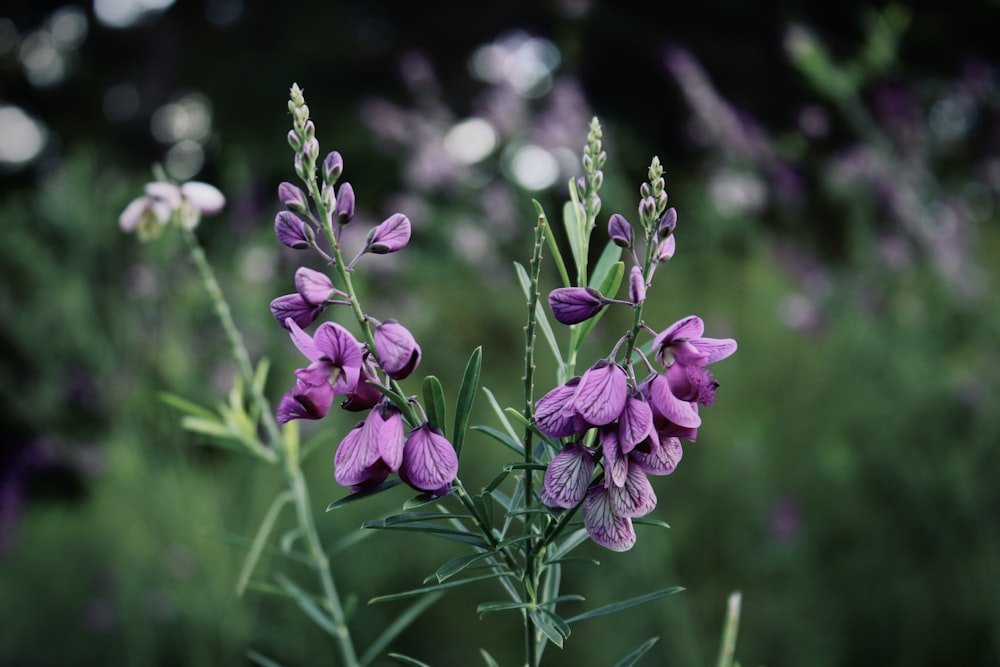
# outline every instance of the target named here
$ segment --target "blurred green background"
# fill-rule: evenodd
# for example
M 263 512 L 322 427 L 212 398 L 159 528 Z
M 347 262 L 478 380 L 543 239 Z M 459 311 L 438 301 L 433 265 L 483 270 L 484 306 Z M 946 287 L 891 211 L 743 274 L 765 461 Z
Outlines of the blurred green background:
M 160 162 L 173 178 L 214 182 L 228 195 L 227 208 L 198 230 L 254 355 L 273 360 L 269 394 L 277 401 L 301 360 L 267 310 L 269 300 L 292 290 L 292 272 L 304 259 L 273 239 L 277 183 L 293 179 L 285 95 L 293 81 L 304 87 L 323 150 L 339 149 L 358 198 L 358 233 L 397 209 L 414 220 L 414 241 L 405 252 L 364 264 L 364 303 L 374 316 L 404 321 L 424 347 L 423 371 L 438 374 L 452 393 L 471 349 L 484 345 L 484 382 L 508 405 L 518 401 L 523 307 L 510 262 L 528 260 L 533 196 L 556 218 L 593 114 L 603 122 L 608 161 L 602 211 L 636 219 L 637 189 L 653 154 L 664 163 L 671 202 L 679 211 L 677 256 L 656 275 L 646 319 L 655 329 L 697 312 L 713 336 L 738 338 L 740 352 L 715 368 L 721 394 L 675 475 L 653 481 L 669 531 L 640 530 L 638 548 L 623 555 L 583 546 L 602 566 L 567 568 L 564 592 L 584 594 L 590 607 L 674 584 L 687 592 L 579 627 L 561 652 L 550 647 L 546 664 L 610 665 L 651 635 L 662 638 L 641 665 L 712 665 L 729 592 L 744 593 L 737 657 L 746 665 L 1000 665 L 1000 318 L 994 294 L 1000 245 L 1000 82 L 996 68 L 997 2 L 913 3 L 908 5 L 708 2 L 696 8 L 593 0 L 463 3 L 96 0 L 91 4 L 11 0 L 0 11 L 0 305 L 3 366 L 0 370 L 0 664 L 244 665 L 249 647 L 290 665 L 336 663 L 332 644 L 286 600 L 233 589 L 245 544 L 280 485 L 277 474 L 180 431 L 176 412 L 159 399 L 164 390 L 212 406 L 229 390 L 235 370 L 192 266 L 175 234 L 145 246 L 118 231 L 117 216 Z M 411 588 L 460 549 L 426 538 L 382 534 L 339 548 L 363 520 L 399 506 L 403 491 L 329 515 L 321 509 L 344 493 L 332 480 L 333 449 L 355 417 L 338 413 L 304 430 L 327 440 L 307 462 L 316 510 L 341 588 L 357 600 L 354 626 L 363 644 L 401 608 L 365 603 L 375 595 Z M 517 662 L 521 638 L 514 616 L 476 619 L 475 605 L 502 593 L 487 585 L 452 591 L 392 647 L 436 665 L 478 665 L 480 645 L 506 665 Z M 475 435 L 465 445 L 462 476 L 469 488 L 491 479 L 506 454 Z M 604 319 L 587 365 L 621 334 L 627 312 Z M 480 404 L 473 423 L 492 423 Z M 260 577 L 283 563 L 265 559 Z

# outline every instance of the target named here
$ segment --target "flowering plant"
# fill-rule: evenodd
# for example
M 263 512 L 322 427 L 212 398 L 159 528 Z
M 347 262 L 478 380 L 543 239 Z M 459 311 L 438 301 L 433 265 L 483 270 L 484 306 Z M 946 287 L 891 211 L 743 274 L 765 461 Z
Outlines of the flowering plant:
M 293 84 L 288 107 L 294 122 L 288 137 L 301 186 L 285 182 L 277 190 L 284 209 L 275 217 L 275 233 L 282 245 L 318 256 L 323 270 L 302 265 L 294 275 L 295 292 L 272 300 L 269 310 L 306 361 L 274 410 L 263 394 L 266 363 L 254 368 L 194 232 L 200 215 L 221 209 L 223 196 L 210 185 L 155 183 L 120 216 L 121 227 L 151 237 L 174 221 L 185 236 L 230 341 L 241 375 L 228 406 L 217 415 L 175 397 L 169 400 L 188 413 L 187 427 L 222 440 L 237 442 L 255 456 L 282 469 L 288 486 L 274 501 L 252 542 L 237 587 L 245 590 L 281 509 L 292 504 L 300 527 L 293 538 L 302 540 L 320 587 L 319 596 L 308 594 L 288 578 L 278 577 L 279 587 L 338 642 L 343 665 L 369 665 L 404 628 L 447 589 L 483 581 L 495 582 L 506 599 L 479 603 L 479 617 L 501 612 L 519 613 L 524 627 L 524 664 L 538 666 L 549 642 L 562 647 L 574 623 L 610 614 L 678 592 L 678 587 L 665 588 L 567 617 L 559 609 L 584 597 L 561 593 L 562 568 L 573 561 L 570 553 L 588 539 L 613 551 L 627 551 L 637 543 L 635 524 L 667 526 L 649 516 L 658 501 L 648 476 L 672 474 L 682 457 L 682 439 L 694 441 L 701 423 L 700 408 L 712 405 L 718 384 L 706 367 L 733 354 L 736 341 L 705 337 L 703 320 L 688 316 L 660 330 L 647 323 L 642 315 L 655 272 L 674 256 L 677 213 L 668 207 L 662 165 L 654 157 L 640 191 L 637 229 L 620 213 L 607 222 L 609 240 L 592 270 L 589 266 L 590 245 L 600 212 L 605 155 L 599 121 L 592 121 L 583 156 L 584 175 L 571 183 L 562 218 L 569 255 L 564 259 L 555 231 L 539 203 L 529 266 L 514 265 L 526 301 L 522 407 L 503 409 L 490 389 L 480 386 L 481 348 L 472 350 L 454 400 L 454 418 L 448 421 L 445 386 L 433 375 L 422 378 L 420 396 L 409 393 L 402 384 L 418 370 L 423 350 L 402 322 L 377 319 L 363 308 L 355 283 L 368 260 L 405 249 L 411 237 L 410 219 L 397 212 L 370 230 L 358 255 L 345 262 L 343 238 L 354 231 L 355 190 L 345 181 L 343 156 L 332 150 L 322 161 L 315 129 L 301 90 Z M 417 491 L 396 514 L 364 523 L 368 530 L 405 530 L 460 543 L 472 550 L 446 561 L 417 588 L 374 598 L 373 602 L 413 598 L 417 600 L 360 655 L 356 650 L 328 560 L 319 541 L 301 463 L 297 421 L 324 419 L 339 398 L 341 409 L 359 413 L 363 418 L 344 434 L 333 457 L 335 480 L 350 492 L 326 508 L 333 511 L 405 484 Z M 472 431 L 505 447 L 514 455 L 481 490 L 466 489 L 459 472 L 464 443 Z M 607 353 L 578 374 L 578 359 L 584 344 L 608 306 L 631 309 L 632 323 Z M 568 340 L 562 344 L 543 306 L 539 284 L 546 248 L 562 284 L 546 298 L 553 319 L 568 327 Z M 535 397 L 536 356 L 541 338 L 556 362 L 557 376 L 543 395 Z M 484 393 L 497 423 L 470 426 L 472 406 Z M 653 637 L 618 663 L 631 666 L 656 642 Z M 327 311 L 344 313 L 340 322 L 326 320 L 307 332 Z M 261 665 L 277 663 L 252 651 L 249 656 Z M 390 653 L 405 664 L 424 665 L 415 658 Z M 616 298 L 627 273 L 627 298 Z M 497 664 L 484 649 L 487 665 Z

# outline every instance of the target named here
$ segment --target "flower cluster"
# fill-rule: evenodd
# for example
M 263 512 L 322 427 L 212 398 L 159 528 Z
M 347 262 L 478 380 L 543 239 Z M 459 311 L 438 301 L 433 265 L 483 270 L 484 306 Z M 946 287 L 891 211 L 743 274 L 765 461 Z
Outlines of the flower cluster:
M 577 324 L 597 315 L 609 303 L 627 304 L 635 310 L 634 327 L 621 338 L 609 356 L 598 361 L 582 374 L 549 391 L 535 402 L 534 415 L 538 431 L 564 444 L 548 465 L 539 497 L 549 507 L 570 509 L 582 505 L 585 528 L 596 543 L 618 552 L 630 549 L 637 541 L 632 519 L 648 514 L 656 506 L 656 496 L 647 476 L 672 474 L 682 455 L 681 438 L 695 441 L 701 422 L 699 407 L 712 405 L 718 384 L 706 367 L 736 352 L 736 340 L 703 337 L 704 323 L 699 317 L 689 316 L 656 333 L 641 321 L 642 308 L 655 268 L 672 257 L 675 249 L 674 232 L 677 218 L 674 208 L 667 209 L 659 163 L 654 159 L 649 183 L 644 183 L 639 210 L 646 241 L 642 259 L 636 252 L 631 224 L 618 213 L 609 219 L 608 232 L 612 242 L 631 252 L 633 266 L 629 275 L 629 300 L 608 299 L 593 287 L 562 287 L 549 293 L 549 303 L 554 317 L 563 324 Z M 653 333 L 650 350 L 660 368 L 656 368 L 634 343 L 639 331 Z M 644 367 L 646 376 L 639 381 L 636 366 Z M 617 354 L 624 344 L 625 351 L 620 361 Z
M 273 299 L 269 309 L 310 364 L 295 371 L 296 380 L 277 407 L 277 419 L 281 424 L 296 419 L 321 419 L 328 413 L 336 397 L 341 396 L 343 410 L 369 412 L 342 440 L 335 455 L 335 479 L 356 491 L 382 482 L 393 472 L 415 489 L 441 495 L 448 491 L 458 471 L 457 453 L 441 431 L 412 408 L 420 403 L 403 395 L 397 383 L 410 375 L 420 363 L 421 349 L 410 332 L 396 320 L 379 321 L 363 313 L 350 280 L 355 264 L 366 254 L 388 254 L 405 248 L 410 238 L 410 219 L 397 212 L 370 230 L 364 247 L 346 266 L 341 255 L 341 236 L 354 217 L 355 195 L 350 182 L 338 183 L 343 170 L 343 157 L 334 150 L 322 162 L 322 178 L 315 178 L 319 148 L 310 114 L 297 87 L 293 87 L 289 106 L 295 123 L 288 140 L 295 153 L 295 169 L 309 193 L 286 181 L 277 190 L 284 208 L 275 218 L 275 233 L 281 244 L 294 249 L 313 249 L 331 268 L 340 288 L 328 274 L 306 267 L 297 268 L 294 281 L 296 292 Z M 355 314 L 364 340 L 358 340 L 346 327 L 329 321 L 319 324 L 312 335 L 305 331 L 329 306 L 348 306 Z M 317 239 L 326 238 L 326 249 Z

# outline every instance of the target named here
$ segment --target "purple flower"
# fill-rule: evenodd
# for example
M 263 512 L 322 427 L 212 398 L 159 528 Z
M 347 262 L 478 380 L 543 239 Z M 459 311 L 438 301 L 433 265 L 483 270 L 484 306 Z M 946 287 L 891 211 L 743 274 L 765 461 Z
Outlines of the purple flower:
M 613 513 L 618 517 L 633 518 L 643 517 L 655 508 L 657 501 L 655 493 L 642 468 L 629 460 L 626 476 L 621 485 L 617 485 L 605 483 Z
M 635 304 L 639 304 L 645 301 L 646 295 L 646 285 L 642 270 L 639 266 L 633 266 L 630 272 L 629 285 L 629 289 L 630 301 Z
M 399 472 L 402 479 L 413 488 L 439 495 L 446 495 L 458 471 L 458 458 L 452 445 L 439 430 L 425 422 L 421 427 L 411 430 L 404 446 L 401 466 Z
M 345 182 L 337 189 L 336 204 L 336 213 L 339 223 L 343 225 L 348 223 L 353 219 L 355 211 L 355 196 L 353 188 L 349 182 Z
M 295 384 L 282 398 L 276 411 L 277 422 L 283 424 L 294 419 L 320 419 L 326 415 L 332 403 L 334 396 L 333 388 L 328 385 L 313 386 L 298 378 Z
M 571 325 L 584 321 L 597 314 L 606 305 L 606 300 L 598 290 L 590 287 L 566 287 L 553 289 L 548 296 L 549 305 L 555 318 L 562 324 Z
M 645 473 L 655 475 L 669 475 L 675 470 L 683 455 L 683 448 L 678 438 L 655 433 L 629 454 L 630 466 L 640 467 Z
M 636 535 L 631 519 L 615 514 L 610 492 L 601 484 L 596 484 L 589 489 L 583 504 L 584 525 L 591 538 L 594 542 L 611 550 L 621 552 L 631 549 L 636 541 Z
M 354 428 L 342 441 L 335 454 L 335 479 L 340 484 L 354 489 L 382 482 L 390 473 L 399 469 L 403 459 L 404 441 L 403 421 L 399 411 L 387 401 L 383 401 L 369 413 L 365 420 Z
M 406 246 L 410 239 L 411 227 L 410 221 L 405 215 L 397 213 L 391 216 L 378 225 L 369 233 L 365 250 L 375 254 L 385 254 L 395 252 Z
M 304 192 L 292 183 L 284 182 L 279 184 L 278 193 L 279 199 L 286 208 L 295 213 L 306 213 L 309 208 L 308 201 Z
M 306 418 L 317 419 L 325 416 L 334 396 L 346 394 L 356 391 L 363 362 L 360 345 L 346 329 L 334 323 L 324 322 L 316 331 L 315 337 L 310 337 L 290 317 L 285 323 L 296 346 L 311 362 L 308 367 L 296 371 L 297 383 L 279 406 L 278 419 L 283 423 L 296 418 Z M 295 410 L 291 400 L 296 401 L 309 409 Z
M 687 366 L 676 363 L 667 369 L 666 375 L 671 392 L 681 400 L 690 402 L 707 407 L 714 403 L 716 389 L 720 384 L 714 380 L 712 375 L 706 368 L 698 366 Z
M 572 408 L 589 424 L 596 426 L 609 424 L 619 416 L 624 408 L 627 396 L 627 377 L 624 370 L 610 359 L 602 359 L 586 371 L 582 377 L 572 400 Z
M 374 332 L 375 351 L 381 368 L 392 378 L 396 380 L 401 380 L 409 376 L 419 363 L 421 356 L 421 349 L 409 331 L 403 326 L 394 320 L 387 320 L 377 326 Z
M 654 412 L 654 422 L 656 414 L 658 414 L 673 424 L 686 428 L 696 428 L 701 425 L 701 421 L 696 404 L 678 398 L 671 390 L 669 381 L 665 375 L 653 373 L 642 384 L 640 388 L 649 401 Z
M 303 220 L 293 213 L 289 211 L 281 211 L 276 215 L 275 222 L 275 232 L 278 239 L 283 245 L 295 249 L 304 249 L 310 246 L 310 236 L 307 225 Z
M 625 248 L 631 247 L 633 234 L 633 230 L 631 224 L 621 215 L 616 213 L 611 215 L 608 225 L 608 232 L 611 240 L 620 247 Z
M 357 386 L 354 391 L 348 392 L 345 399 L 341 404 L 340 408 L 350 411 L 362 411 L 367 410 L 373 407 L 379 402 L 383 395 L 381 392 L 368 382 L 369 376 L 363 367 L 361 372 Z
M 734 339 L 703 338 L 704 322 L 698 316 L 690 316 L 676 322 L 655 337 L 652 346 L 658 359 L 665 368 L 675 363 L 685 365 L 704 366 L 726 358 L 736 352 L 737 344 Z
M 307 303 L 314 305 L 325 305 L 337 292 L 328 276 L 321 272 L 305 267 L 301 267 L 296 271 L 294 280 L 297 291 Z
M 551 390 L 535 402 L 534 414 L 536 425 L 541 432 L 548 436 L 558 438 L 566 437 L 583 433 L 591 427 L 588 423 L 571 409 L 571 405 L 580 381 L 581 377 L 574 377 L 564 384 Z
M 626 399 L 625 406 L 618 419 L 618 436 L 619 444 L 623 453 L 627 454 L 653 433 L 653 412 L 642 393 L 630 391 Z
M 325 308 L 325 304 L 315 304 L 308 302 L 299 292 L 275 298 L 270 304 L 271 313 L 277 321 L 287 328 L 287 322 L 291 321 L 301 328 L 305 328 L 312 324 Z
M 574 442 L 566 446 L 551 460 L 547 467 L 540 496 L 544 504 L 551 507 L 572 508 L 579 504 L 585 497 L 595 468 L 594 454 L 590 449 Z

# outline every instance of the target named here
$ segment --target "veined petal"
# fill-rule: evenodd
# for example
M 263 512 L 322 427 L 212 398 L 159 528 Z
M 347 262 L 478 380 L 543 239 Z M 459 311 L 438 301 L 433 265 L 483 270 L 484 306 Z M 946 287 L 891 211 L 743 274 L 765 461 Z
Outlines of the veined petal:
M 378 449 L 381 457 L 390 470 L 394 472 L 398 470 L 402 463 L 404 444 L 404 426 L 400 411 L 386 401 L 374 408 L 367 419 L 381 422 L 378 434 Z
M 614 512 L 609 493 L 602 484 L 597 484 L 589 490 L 583 504 L 584 526 L 594 542 L 611 550 L 619 552 L 627 551 L 633 547 L 636 541 L 636 535 L 630 518 L 617 516 Z
M 701 419 L 694 404 L 677 398 L 671 390 L 670 385 L 666 377 L 660 374 L 654 374 L 647 382 L 647 393 L 653 408 L 670 421 L 679 426 L 690 428 L 695 428 L 701 426 Z
M 599 436 L 603 453 L 603 466 L 605 470 L 605 486 L 622 486 L 625 482 L 628 471 L 628 462 L 620 447 L 616 428 L 610 427 L 601 429 Z
M 542 433 L 551 437 L 560 438 L 583 433 L 591 426 L 569 409 L 565 409 L 570 405 L 580 381 L 580 377 L 575 377 L 566 383 L 551 390 L 535 402 L 534 414 L 537 427 Z
M 700 317 L 692 315 L 679 320 L 658 335 L 654 341 L 654 347 L 663 342 L 669 343 L 677 339 L 692 338 L 701 337 L 704 331 L 704 322 Z
M 630 393 L 626 400 L 625 406 L 619 417 L 618 428 L 619 446 L 624 454 L 628 454 L 639 443 L 646 439 L 653 429 L 653 416 L 651 408 L 642 395 Z
M 411 222 L 404 214 L 396 213 L 391 216 L 375 227 L 369 234 L 367 244 L 367 251 L 377 254 L 385 254 L 397 251 L 406 246 L 410 238 L 411 232 Z
M 353 486 L 363 484 L 369 480 L 369 471 L 379 459 L 379 452 L 377 442 L 379 424 L 373 424 L 365 420 L 354 427 L 342 440 L 335 454 L 335 478 L 338 483 L 344 486 Z
M 655 493 L 642 468 L 630 462 L 625 482 L 620 486 L 612 486 L 608 491 L 613 513 L 617 516 L 622 517 L 635 518 L 644 516 L 655 508 L 657 501 Z
M 634 464 L 648 474 L 659 475 L 667 475 L 672 473 L 682 459 L 683 449 L 679 438 L 670 436 L 654 435 L 649 440 L 648 452 L 644 451 L 646 447 L 637 448 L 629 455 L 630 463 Z
M 405 327 L 394 320 L 387 320 L 377 326 L 374 332 L 375 349 L 380 366 L 393 379 L 400 380 L 410 375 L 419 363 L 421 356 L 421 349 L 410 332 Z
M 705 364 L 711 364 L 731 356 L 737 349 L 737 342 L 733 339 L 726 339 L 704 338 L 693 338 L 689 341 L 698 351 L 706 356 Z
M 617 418 L 623 410 L 627 394 L 627 378 L 623 369 L 611 360 L 602 359 L 584 373 L 572 401 L 573 408 L 587 423 L 598 426 L 609 424 Z
M 426 423 L 411 431 L 404 445 L 400 477 L 408 484 L 416 489 L 442 495 L 447 492 L 458 471 L 458 460 L 453 445 L 437 430 Z
M 548 296 L 549 305 L 554 317 L 562 324 L 570 325 L 582 322 L 594 316 L 606 305 L 603 296 L 598 290 L 590 287 L 564 287 L 553 289 Z
M 546 469 L 542 492 L 543 500 L 547 505 L 569 509 L 576 506 L 584 499 L 592 477 L 595 466 L 593 453 L 589 449 L 578 444 L 570 444 L 554 456 Z
M 358 341 L 344 327 L 332 322 L 325 322 L 317 328 L 313 341 L 317 351 L 321 354 L 321 358 L 331 366 L 340 370 L 342 374 L 343 388 L 337 393 L 348 393 L 354 391 L 357 385 L 363 360 Z
M 273 317 L 287 329 L 287 321 L 293 321 L 299 328 L 311 325 L 324 310 L 326 306 L 313 304 L 307 301 L 298 293 L 294 293 L 275 298 L 269 305 Z

